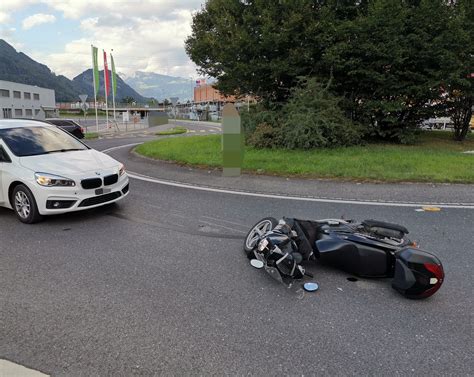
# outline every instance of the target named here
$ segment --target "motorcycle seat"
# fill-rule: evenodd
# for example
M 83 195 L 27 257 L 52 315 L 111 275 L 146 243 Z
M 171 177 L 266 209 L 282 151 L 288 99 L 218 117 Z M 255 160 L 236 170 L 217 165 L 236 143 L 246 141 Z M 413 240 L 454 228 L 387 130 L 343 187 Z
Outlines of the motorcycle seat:
M 365 220 L 361 223 L 366 227 L 371 228 L 381 228 L 393 230 L 400 232 L 404 234 L 408 234 L 409 232 L 406 228 L 406 227 L 396 224 L 370 219 L 371 220 Z

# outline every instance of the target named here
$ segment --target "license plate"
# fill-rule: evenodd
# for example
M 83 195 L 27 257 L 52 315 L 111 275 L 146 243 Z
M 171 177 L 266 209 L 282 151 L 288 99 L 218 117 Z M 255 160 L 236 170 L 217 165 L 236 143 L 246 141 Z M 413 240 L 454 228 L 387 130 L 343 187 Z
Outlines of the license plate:
M 107 188 L 100 188 L 95 190 L 95 194 L 98 195 L 106 194 L 111 192 L 111 189 Z

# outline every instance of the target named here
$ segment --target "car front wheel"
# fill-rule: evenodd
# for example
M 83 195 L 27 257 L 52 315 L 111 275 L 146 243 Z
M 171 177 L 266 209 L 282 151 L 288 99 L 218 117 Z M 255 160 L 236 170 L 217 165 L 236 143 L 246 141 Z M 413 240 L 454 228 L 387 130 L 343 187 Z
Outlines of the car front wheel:
M 12 195 L 12 206 L 19 220 L 24 223 L 31 224 L 35 223 L 41 220 L 42 217 L 39 213 L 37 205 L 34 197 L 30 190 L 24 185 L 20 184 L 14 188 Z

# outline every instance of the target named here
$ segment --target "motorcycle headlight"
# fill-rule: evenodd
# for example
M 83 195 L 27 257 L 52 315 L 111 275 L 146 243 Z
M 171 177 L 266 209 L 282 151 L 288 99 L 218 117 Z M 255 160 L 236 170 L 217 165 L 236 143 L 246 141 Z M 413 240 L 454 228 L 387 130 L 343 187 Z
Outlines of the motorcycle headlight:
M 121 176 L 125 174 L 125 166 L 122 164 L 120 164 L 119 171 L 119 176 Z
M 63 177 L 45 173 L 35 173 L 35 178 L 37 183 L 42 186 L 53 187 L 53 186 L 60 187 L 73 187 L 75 186 L 75 182 L 73 180 Z
M 260 241 L 258 245 L 258 251 L 262 251 L 266 248 L 269 243 L 267 239 L 264 239 Z

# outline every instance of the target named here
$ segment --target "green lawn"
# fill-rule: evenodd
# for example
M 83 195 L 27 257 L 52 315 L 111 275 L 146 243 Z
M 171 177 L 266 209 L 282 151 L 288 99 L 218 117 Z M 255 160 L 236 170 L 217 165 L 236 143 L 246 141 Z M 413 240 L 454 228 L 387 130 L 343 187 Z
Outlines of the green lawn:
M 156 135 L 162 136 L 179 134 L 186 133 L 187 131 L 187 129 L 183 127 L 179 126 L 176 126 L 176 127 L 161 131 L 157 132 Z
M 370 144 L 364 146 L 330 149 L 318 149 L 310 151 L 264 150 L 246 147 L 243 171 L 275 175 L 304 177 L 335 178 L 354 180 L 389 181 L 395 182 L 400 181 L 445 182 L 458 183 L 474 183 L 474 155 L 460 153 L 461 151 L 474 150 L 474 136 L 469 134 L 469 139 L 461 143 L 452 141 L 450 132 L 427 132 L 421 134 L 420 140 L 416 145 Z M 135 148 L 138 153 L 148 157 L 204 167 L 222 167 L 220 143 L 220 135 L 212 135 L 158 140 L 146 143 Z
M 84 138 L 88 140 L 93 139 L 95 139 L 99 137 L 99 134 L 95 132 L 87 132 L 84 134 Z

